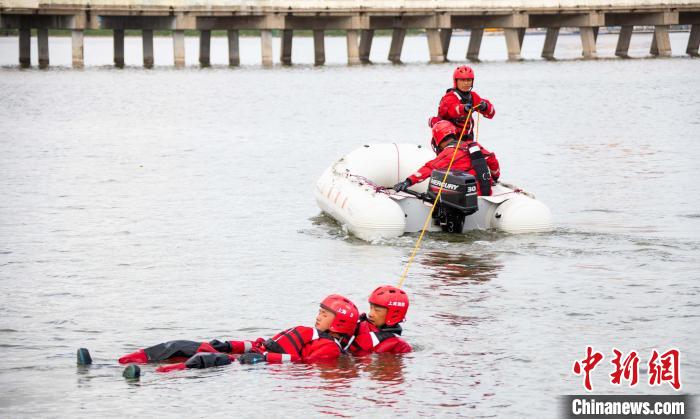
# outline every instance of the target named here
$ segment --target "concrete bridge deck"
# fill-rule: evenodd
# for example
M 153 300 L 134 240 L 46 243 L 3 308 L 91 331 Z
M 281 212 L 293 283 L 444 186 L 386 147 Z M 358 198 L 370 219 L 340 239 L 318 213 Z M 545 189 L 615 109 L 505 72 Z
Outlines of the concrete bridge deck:
M 229 45 L 229 64 L 239 65 L 239 30 L 259 29 L 262 46 L 262 65 L 272 66 L 272 30 L 281 30 L 282 46 L 279 60 L 283 64 L 291 64 L 293 30 L 312 30 L 314 35 L 315 63 L 321 66 L 325 61 L 324 30 L 346 30 L 348 64 L 368 63 L 374 31 L 378 29 L 392 29 L 392 40 L 388 60 L 399 63 L 404 38 L 408 29 L 425 30 L 430 54 L 429 61 L 436 63 L 445 61 L 453 29 L 471 30 L 466 58 L 477 62 L 484 28 L 498 28 L 504 30 L 509 60 L 518 61 L 526 28 L 546 28 L 547 32 L 542 53 L 544 59 L 553 59 L 560 27 L 574 27 L 580 29 L 583 58 L 596 58 L 596 43 L 598 28 L 602 26 L 617 26 L 621 28 L 616 51 L 617 56 L 626 58 L 634 26 L 655 26 L 655 32 L 649 53 L 658 56 L 671 56 L 671 48 L 668 32 L 670 25 L 691 25 L 686 54 L 697 57 L 700 44 L 700 0 L 639 0 L 635 1 L 567 0 L 431 0 L 370 1 L 366 0 L 284 1 L 186 0 L 0 0 L 0 29 L 17 29 L 19 33 L 19 61 L 21 66 L 29 66 L 31 29 L 36 28 L 40 67 L 48 67 L 48 29 L 72 29 L 74 67 L 83 67 L 84 29 L 111 29 L 114 34 L 114 61 L 116 66 L 124 66 L 124 29 L 141 29 L 143 36 L 144 66 L 153 66 L 153 30 L 172 30 L 175 66 L 184 66 L 184 30 L 200 30 L 200 64 L 209 65 L 211 30 L 227 30 Z

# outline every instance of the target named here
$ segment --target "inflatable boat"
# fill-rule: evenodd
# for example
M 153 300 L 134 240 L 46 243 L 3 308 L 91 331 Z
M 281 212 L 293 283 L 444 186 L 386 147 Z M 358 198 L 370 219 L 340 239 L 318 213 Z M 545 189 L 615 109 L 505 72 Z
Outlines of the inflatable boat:
M 321 210 L 346 227 L 351 234 L 366 241 L 374 241 L 398 237 L 405 233 L 420 232 L 430 211 L 438 189 L 442 184 L 442 192 L 427 231 L 447 231 L 462 233 L 477 229 L 481 230 L 494 229 L 509 233 L 522 233 L 545 232 L 552 230 L 551 212 L 543 203 L 535 199 L 533 195 L 506 183 L 496 183 L 492 188 L 492 196 L 476 196 L 473 177 L 463 172 L 449 173 L 447 181 L 443 182 L 444 171 L 434 171 L 431 179 L 411 186 L 407 192 L 395 192 L 391 187 L 413 173 L 426 162 L 434 158 L 434 153 L 426 147 L 410 144 L 370 144 L 359 148 L 344 156 L 327 169 L 318 180 L 315 187 L 315 197 Z

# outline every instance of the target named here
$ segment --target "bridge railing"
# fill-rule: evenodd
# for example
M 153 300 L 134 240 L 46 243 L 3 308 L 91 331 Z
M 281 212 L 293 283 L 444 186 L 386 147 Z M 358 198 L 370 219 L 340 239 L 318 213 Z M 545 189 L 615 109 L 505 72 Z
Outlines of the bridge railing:
M 670 25 L 687 25 L 691 27 L 686 54 L 697 57 L 700 44 L 700 0 L 400 0 L 396 1 L 344 0 L 267 0 L 255 1 L 233 0 L 0 0 L 0 29 L 16 29 L 19 33 L 19 60 L 21 66 L 30 66 L 31 29 L 37 29 L 39 67 L 48 67 L 48 29 L 72 29 L 74 67 L 83 66 L 84 29 L 106 29 L 114 31 L 114 64 L 120 67 L 124 64 L 124 29 L 141 29 L 143 38 L 144 66 L 153 66 L 153 30 L 172 30 L 175 66 L 183 66 L 185 61 L 185 30 L 198 30 L 200 35 L 200 64 L 209 65 L 211 30 L 227 30 L 229 46 L 229 64 L 239 65 L 239 31 L 252 29 L 260 31 L 263 66 L 272 66 L 272 31 L 279 31 L 281 38 L 280 63 L 291 64 L 293 30 L 312 30 L 314 38 L 315 64 L 325 64 L 324 31 L 331 29 L 346 31 L 348 64 L 368 63 L 375 29 L 392 30 L 392 37 L 388 60 L 399 64 L 404 39 L 409 28 L 425 31 L 431 63 L 445 62 L 453 29 L 470 30 L 467 60 L 478 61 L 481 42 L 485 28 L 498 28 L 504 31 L 509 60 L 520 61 L 522 44 L 527 28 L 547 28 L 541 56 L 552 61 L 560 27 L 575 27 L 580 31 L 583 59 L 597 58 L 596 45 L 599 26 L 619 26 L 620 30 L 615 55 L 626 58 L 634 26 L 654 26 L 655 30 L 649 54 L 656 56 L 671 56 Z
M 603 10 L 621 9 L 691 7 L 700 5 L 698 0 L 579 0 L 402 0 L 260 0 L 256 1 L 246 0 L 0 0 L 0 8 L 8 9 L 52 7 L 88 7 L 96 8 L 109 7 L 170 7 L 180 9 L 196 9 L 204 7 L 219 7 L 236 9 L 269 11 L 273 10 L 300 11 L 306 10 L 317 11 L 403 11 L 407 13 L 429 10 L 435 11 L 504 10 L 530 10 L 539 9 L 560 10 L 577 9 L 581 10 L 597 8 Z

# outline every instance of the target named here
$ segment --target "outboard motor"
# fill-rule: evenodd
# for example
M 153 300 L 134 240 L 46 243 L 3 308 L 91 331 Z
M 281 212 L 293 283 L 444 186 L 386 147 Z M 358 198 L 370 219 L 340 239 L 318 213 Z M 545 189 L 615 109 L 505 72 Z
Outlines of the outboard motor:
M 472 214 L 478 210 L 478 204 L 476 180 L 474 176 L 463 171 L 450 171 L 443 186 L 439 201 L 433 214 L 436 223 L 441 226 L 443 231 L 453 233 L 461 233 L 466 216 Z M 434 201 L 437 195 L 443 180 L 445 177 L 446 170 L 437 169 L 432 171 L 427 194 L 430 199 Z

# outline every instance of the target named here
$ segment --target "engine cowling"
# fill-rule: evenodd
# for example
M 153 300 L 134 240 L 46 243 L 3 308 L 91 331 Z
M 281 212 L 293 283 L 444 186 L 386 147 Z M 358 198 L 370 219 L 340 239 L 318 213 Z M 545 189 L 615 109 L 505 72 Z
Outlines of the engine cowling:
M 476 180 L 473 175 L 462 171 L 450 171 L 445 179 L 445 170 L 435 169 L 431 174 L 427 194 L 431 200 L 435 200 L 442 185 L 442 191 L 440 195 L 440 199 L 433 214 L 434 219 L 442 227 L 443 231 L 454 233 L 461 233 L 464 223 L 465 217 L 472 214 L 478 210 L 478 202 Z

